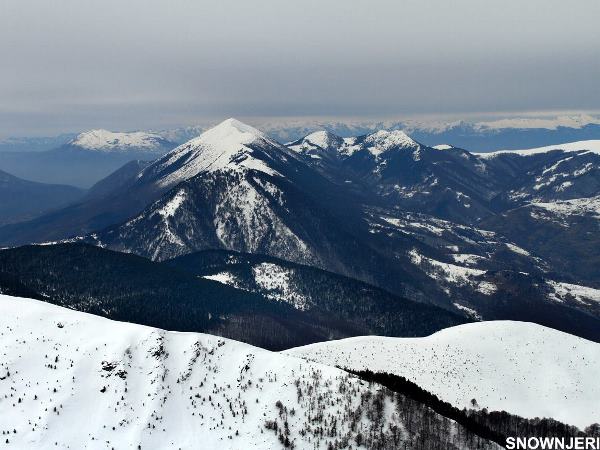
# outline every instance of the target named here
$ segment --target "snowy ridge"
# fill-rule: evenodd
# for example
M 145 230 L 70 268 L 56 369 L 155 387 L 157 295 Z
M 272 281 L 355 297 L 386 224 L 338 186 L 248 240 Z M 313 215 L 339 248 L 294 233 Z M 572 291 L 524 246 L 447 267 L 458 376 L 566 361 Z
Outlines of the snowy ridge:
M 345 138 L 344 144 L 340 150 L 342 154 L 349 156 L 360 150 L 365 149 L 374 156 L 378 156 L 392 149 L 411 149 L 416 150 L 420 148 L 420 144 L 415 141 L 404 132 L 400 130 L 380 130 L 373 133 L 366 135 L 363 140 L 357 137 Z
M 419 147 L 419 144 L 412 139 L 405 133 L 399 130 L 388 131 L 386 130 L 381 130 L 369 135 L 364 141 L 368 144 L 368 148 L 371 153 L 376 156 L 392 148 L 412 148 Z
M 380 130 L 366 135 L 353 137 L 342 138 L 328 131 L 320 131 L 314 132 L 298 140 L 285 144 L 290 149 L 299 153 L 306 153 L 314 157 L 318 156 L 319 151 L 327 150 L 334 151 L 343 156 L 350 156 L 359 151 L 363 150 L 367 151 L 376 157 L 392 149 L 419 149 L 420 145 L 401 130 Z
M 471 400 L 475 399 L 480 407 L 492 410 L 502 410 L 526 417 L 550 417 L 582 428 L 600 420 L 600 383 L 596 380 L 600 369 L 600 344 L 589 341 L 542 326 L 523 322 L 495 321 L 463 325 L 446 329 L 425 338 L 360 337 L 315 344 L 286 351 L 287 354 L 335 366 L 393 373 L 407 378 L 441 398 L 460 408 L 471 407 Z
M 569 298 L 573 298 L 578 302 L 586 304 L 600 303 L 600 290 L 584 286 L 573 284 L 548 280 L 547 283 L 553 291 L 549 296 L 552 299 L 558 302 L 563 302 Z
M 274 176 L 280 174 L 269 166 L 268 162 L 263 158 L 257 158 L 254 149 L 250 146 L 267 147 L 271 151 L 285 152 L 281 145 L 269 139 L 265 134 L 250 126 L 231 118 L 208 130 L 199 136 L 174 149 L 151 165 L 140 174 L 140 178 L 158 174 L 159 178 L 157 182 L 161 187 L 171 186 L 191 178 L 200 173 L 227 169 L 260 171 Z
M 473 153 L 482 158 L 493 158 L 502 154 L 515 154 L 523 156 L 545 153 L 552 151 L 560 150 L 567 152 L 589 151 L 596 154 L 600 154 L 600 140 L 587 140 L 583 141 L 579 141 L 568 143 L 558 144 L 536 148 L 517 150 L 502 150 L 486 153 Z
M 362 382 L 338 369 L 205 334 L 168 332 L 153 328 L 113 321 L 36 301 L 0 295 L 0 341 L 3 354 L 0 360 L 0 422 L 7 448 L 136 449 L 285 449 L 292 445 L 297 449 L 326 449 L 335 440 L 351 441 L 353 448 L 382 448 L 377 436 L 398 440 L 409 449 L 416 438 L 421 442 L 418 423 L 405 424 L 402 413 L 414 403 L 399 404 L 396 396 L 381 387 Z M 441 422 L 450 431 L 443 435 L 426 437 L 445 449 L 457 434 L 466 434 L 456 423 L 430 412 L 427 419 Z M 499 447 L 474 438 L 458 448 L 488 449 Z M 419 407 L 411 416 L 429 412 Z M 364 445 L 354 445 L 360 432 Z M 383 413 L 373 414 L 378 403 Z M 326 435 L 319 431 L 321 425 L 328 430 Z
M 86 149 L 101 151 L 137 150 L 158 151 L 162 150 L 167 142 L 164 138 L 157 134 L 144 132 L 131 132 L 127 133 L 119 132 L 113 132 L 102 129 L 97 129 L 81 133 L 72 140 L 67 143 L 69 145 Z
M 533 202 L 532 205 L 543 209 L 559 216 L 590 215 L 600 220 L 600 196 L 595 196 L 597 197 L 575 199 L 569 200 L 550 202 Z

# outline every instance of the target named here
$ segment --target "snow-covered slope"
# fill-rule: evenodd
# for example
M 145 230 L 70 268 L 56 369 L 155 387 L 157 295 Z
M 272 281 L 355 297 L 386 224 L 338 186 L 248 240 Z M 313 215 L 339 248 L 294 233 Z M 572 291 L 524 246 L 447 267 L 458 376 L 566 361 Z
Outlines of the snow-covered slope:
M 600 154 L 600 140 L 587 140 L 583 141 L 579 141 L 552 145 L 536 148 L 517 150 L 502 150 L 486 153 L 475 153 L 482 158 L 492 158 L 500 154 L 508 153 L 522 155 L 524 156 L 550 152 L 556 150 L 561 150 L 565 152 L 588 151 L 595 153 Z
M 541 208 L 558 217 L 571 216 L 589 216 L 600 219 L 600 196 L 597 196 L 589 198 L 581 198 L 561 201 L 549 202 L 533 202 L 532 205 Z
M 78 148 L 105 152 L 124 151 L 134 150 L 139 151 L 158 152 L 168 147 L 172 147 L 168 141 L 158 134 L 143 132 L 113 132 L 102 129 L 96 129 L 81 133 L 71 140 L 66 145 Z
M 0 295 L 0 428 L 3 448 L 34 449 L 62 448 L 87 449 L 279 449 L 292 442 L 295 449 L 322 449 L 334 441 L 351 442 L 353 448 L 382 448 L 380 438 L 394 439 L 410 448 L 420 430 L 417 423 L 406 424 L 401 421 L 407 408 L 415 408 L 411 417 L 430 412 L 376 385 L 364 383 L 340 370 L 209 335 L 169 332 L 127 323 L 116 322 L 31 300 Z M 427 414 L 427 423 L 438 422 L 448 428 L 448 433 L 418 437 L 420 443 L 435 442 L 438 448 L 451 448 L 449 441 L 456 443 L 456 435 L 467 434 L 454 423 L 435 414 Z M 499 448 L 476 438 L 460 448 Z M 355 446 L 358 433 L 365 444 Z
M 265 173 L 269 175 L 280 175 L 272 166 L 273 160 L 284 160 L 291 153 L 284 147 L 268 138 L 264 133 L 231 117 L 200 135 L 173 150 L 153 164 L 140 174 L 140 180 L 154 179 L 157 184 L 163 186 L 172 186 L 189 179 L 201 173 L 208 173 L 225 170 L 232 170 L 245 171 L 252 170 Z
M 444 400 L 460 408 L 471 407 L 471 400 L 475 399 L 480 407 L 492 410 L 502 410 L 526 417 L 550 417 L 582 428 L 600 420 L 600 383 L 597 378 L 600 371 L 600 344 L 589 341 L 545 327 L 525 322 L 496 321 L 463 325 L 446 329 L 425 338 L 360 337 L 316 344 L 287 351 L 288 354 L 335 366 L 393 373 L 405 377 Z
M 319 153 L 325 150 L 332 150 L 337 151 L 338 148 L 343 145 L 344 141 L 341 137 L 327 131 L 321 130 L 312 133 L 296 141 L 291 142 L 285 145 L 290 149 L 299 153 L 306 153 L 314 156 L 312 157 L 318 157 Z
M 120 226 L 96 234 L 89 242 L 122 251 L 132 252 L 158 260 L 166 259 L 195 251 L 219 248 L 244 252 L 265 254 L 297 262 L 324 266 L 334 244 L 345 237 L 330 214 L 332 198 L 339 199 L 339 190 L 306 163 L 293 151 L 267 137 L 261 132 L 234 119 L 228 119 L 200 136 L 177 148 L 157 160 L 139 174 L 136 184 L 150 186 L 165 193 L 160 199 Z

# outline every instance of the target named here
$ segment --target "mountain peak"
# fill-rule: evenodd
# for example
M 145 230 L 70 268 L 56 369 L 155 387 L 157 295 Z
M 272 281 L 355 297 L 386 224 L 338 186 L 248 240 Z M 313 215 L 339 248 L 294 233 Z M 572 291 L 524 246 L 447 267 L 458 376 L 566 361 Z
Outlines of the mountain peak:
M 146 132 L 114 132 L 103 129 L 93 129 L 79 134 L 75 138 L 68 142 L 68 145 L 85 149 L 104 151 L 125 150 L 133 149 L 156 150 L 160 150 L 166 142 L 160 135 Z
M 390 131 L 386 130 L 380 130 L 371 134 L 370 134 L 365 138 L 365 142 L 369 147 L 369 151 L 376 156 L 393 148 L 418 148 L 420 145 L 406 134 L 406 133 L 400 130 L 394 130 Z
M 211 148 L 215 151 L 228 152 L 236 152 L 240 150 L 245 149 L 247 145 L 260 141 L 267 142 L 272 145 L 277 145 L 272 141 L 261 131 L 234 118 L 229 118 L 202 133 L 201 135 L 182 145 L 189 146 L 206 146 Z
M 266 135 L 257 129 L 234 118 L 230 118 L 223 121 L 217 125 L 207 130 L 194 140 L 207 144 L 217 144 L 221 145 L 225 142 L 228 144 L 248 144 L 258 139 L 267 139 Z
M 197 137 L 179 146 L 155 162 L 145 170 L 142 174 L 159 174 L 159 184 L 166 186 L 175 184 L 192 177 L 202 172 L 210 172 L 226 169 L 242 170 L 249 169 L 260 171 L 272 175 L 279 174 L 269 166 L 269 159 L 272 153 L 280 150 L 281 145 L 273 141 L 260 131 L 233 118 L 230 118 L 209 129 Z
M 286 144 L 291 149 L 296 152 L 313 154 L 315 157 L 323 151 L 332 150 L 337 152 L 343 144 L 343 139 L 340 137 L 326 130 L 318 130 L 296 141 Z
M 304 138 L 304 141 L 309 142 L 314 145 L 318 146 L 324 149 L 326 149 L 342 141 L 340 137 L 326 130 L 322 130 L 311 133 Z
M 214 149 L 221 149 L 224 151 L 239 150 L 247 145 L 257 141 L 265 141 L 274 144 L 263 132 L 234 118 L 229 118 L 202 133 L 201 135 L 182 145 L 202 146 L 200 145 L 208 146 Z

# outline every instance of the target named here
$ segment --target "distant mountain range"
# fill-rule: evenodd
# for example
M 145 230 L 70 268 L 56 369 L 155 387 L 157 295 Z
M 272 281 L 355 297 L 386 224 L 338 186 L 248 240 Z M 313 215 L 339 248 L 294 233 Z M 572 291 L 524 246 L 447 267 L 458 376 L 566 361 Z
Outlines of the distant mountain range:
M 600 139 L 600 118 L 596 115 L 579 114 L 553 116 L 514 116 L 492 120 L 482 121 L 430 119 L 387 120 L 308 118 L 284 119 L 256 119 L 251 122 L 279 142 L 292 142 L 316 131 L 325 130 L 343 137 L 348 137 L 368 134 L 381 129 L 405 131 L 418 141 L 430 146 L 446 143 L 475 151 L 488 151 L 537 147 L 559 143 L 596 139 Z M 55 149 L 76 138 L 79 133 L 67 133 L 52 137 L 16 137 L 0 140 L 0 152 L 39 151 Z M 196 137 L 215 124 L 206 122 L 198 125 L 162 130 L 147 131 L 139 130 L 143 133 L 158 136 L 168 141 L 180 144 Z M 92 130 L 87 133 L 104 132 L 106 130 Z M 114 134 L 136 134 L 134 133 L 112 133 Z
M 595 198 L 600 195 L 600 154 L 594 151 L 594 142 L 582 142 L 564 151 L 553 147 L 529 152 L 478 154 L 448 145 L 432 148 L 397 130 L 381 130 L 357 137 L 341 137 L 325 130 L 283 145 L 262 132 L 231 118 L 146 165 L 127 166 L 92 190 L 97 193 L 73 205 L 28 222 L 0 227 L 0 246 L 69 239 L 161 261 L 200 251 L 219 250 L 247 253 L 311 266 L 364 282 L 410 300 L 434 305 L 475 320 L 503 319 L 528 320 L 595 340 L 600 340 L 600 296 L 593 244 L 597 229 Z M 281 298 L 284 294 L 258 290 L 259 282 L 250 279 L 257 263 L 247 262 L 242 274 L 225 268 L 209 275 L 248 291 Z M 578 233 L 562 232 L 556 225 L 558 211 L 540 205 L 561 204 L 561 215 L 568 209 Z M 287 269 L 271 265 L 275 272 L 289 273 Z M 288 303 L 301 310 L 290 295 Z M 566 248 L 575 248 L 578 261 Z M 526 236 L 523 226 L 536 231 Z M 537 228 L 538 214 L 543 224 Z

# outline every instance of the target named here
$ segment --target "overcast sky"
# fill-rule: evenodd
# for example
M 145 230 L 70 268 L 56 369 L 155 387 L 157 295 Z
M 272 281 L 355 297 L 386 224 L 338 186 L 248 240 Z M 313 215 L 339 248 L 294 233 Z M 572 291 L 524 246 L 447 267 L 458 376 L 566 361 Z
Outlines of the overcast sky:
M 374 117 L 532 110 L 600 110 L 600 0 L 458 0 L 350 0 L 95 0 L 0 0 L 0 136 L 54 133 L 100 127 L 121 130 L 189 125 L 206 118 L 268 116 L 347 116 Z

